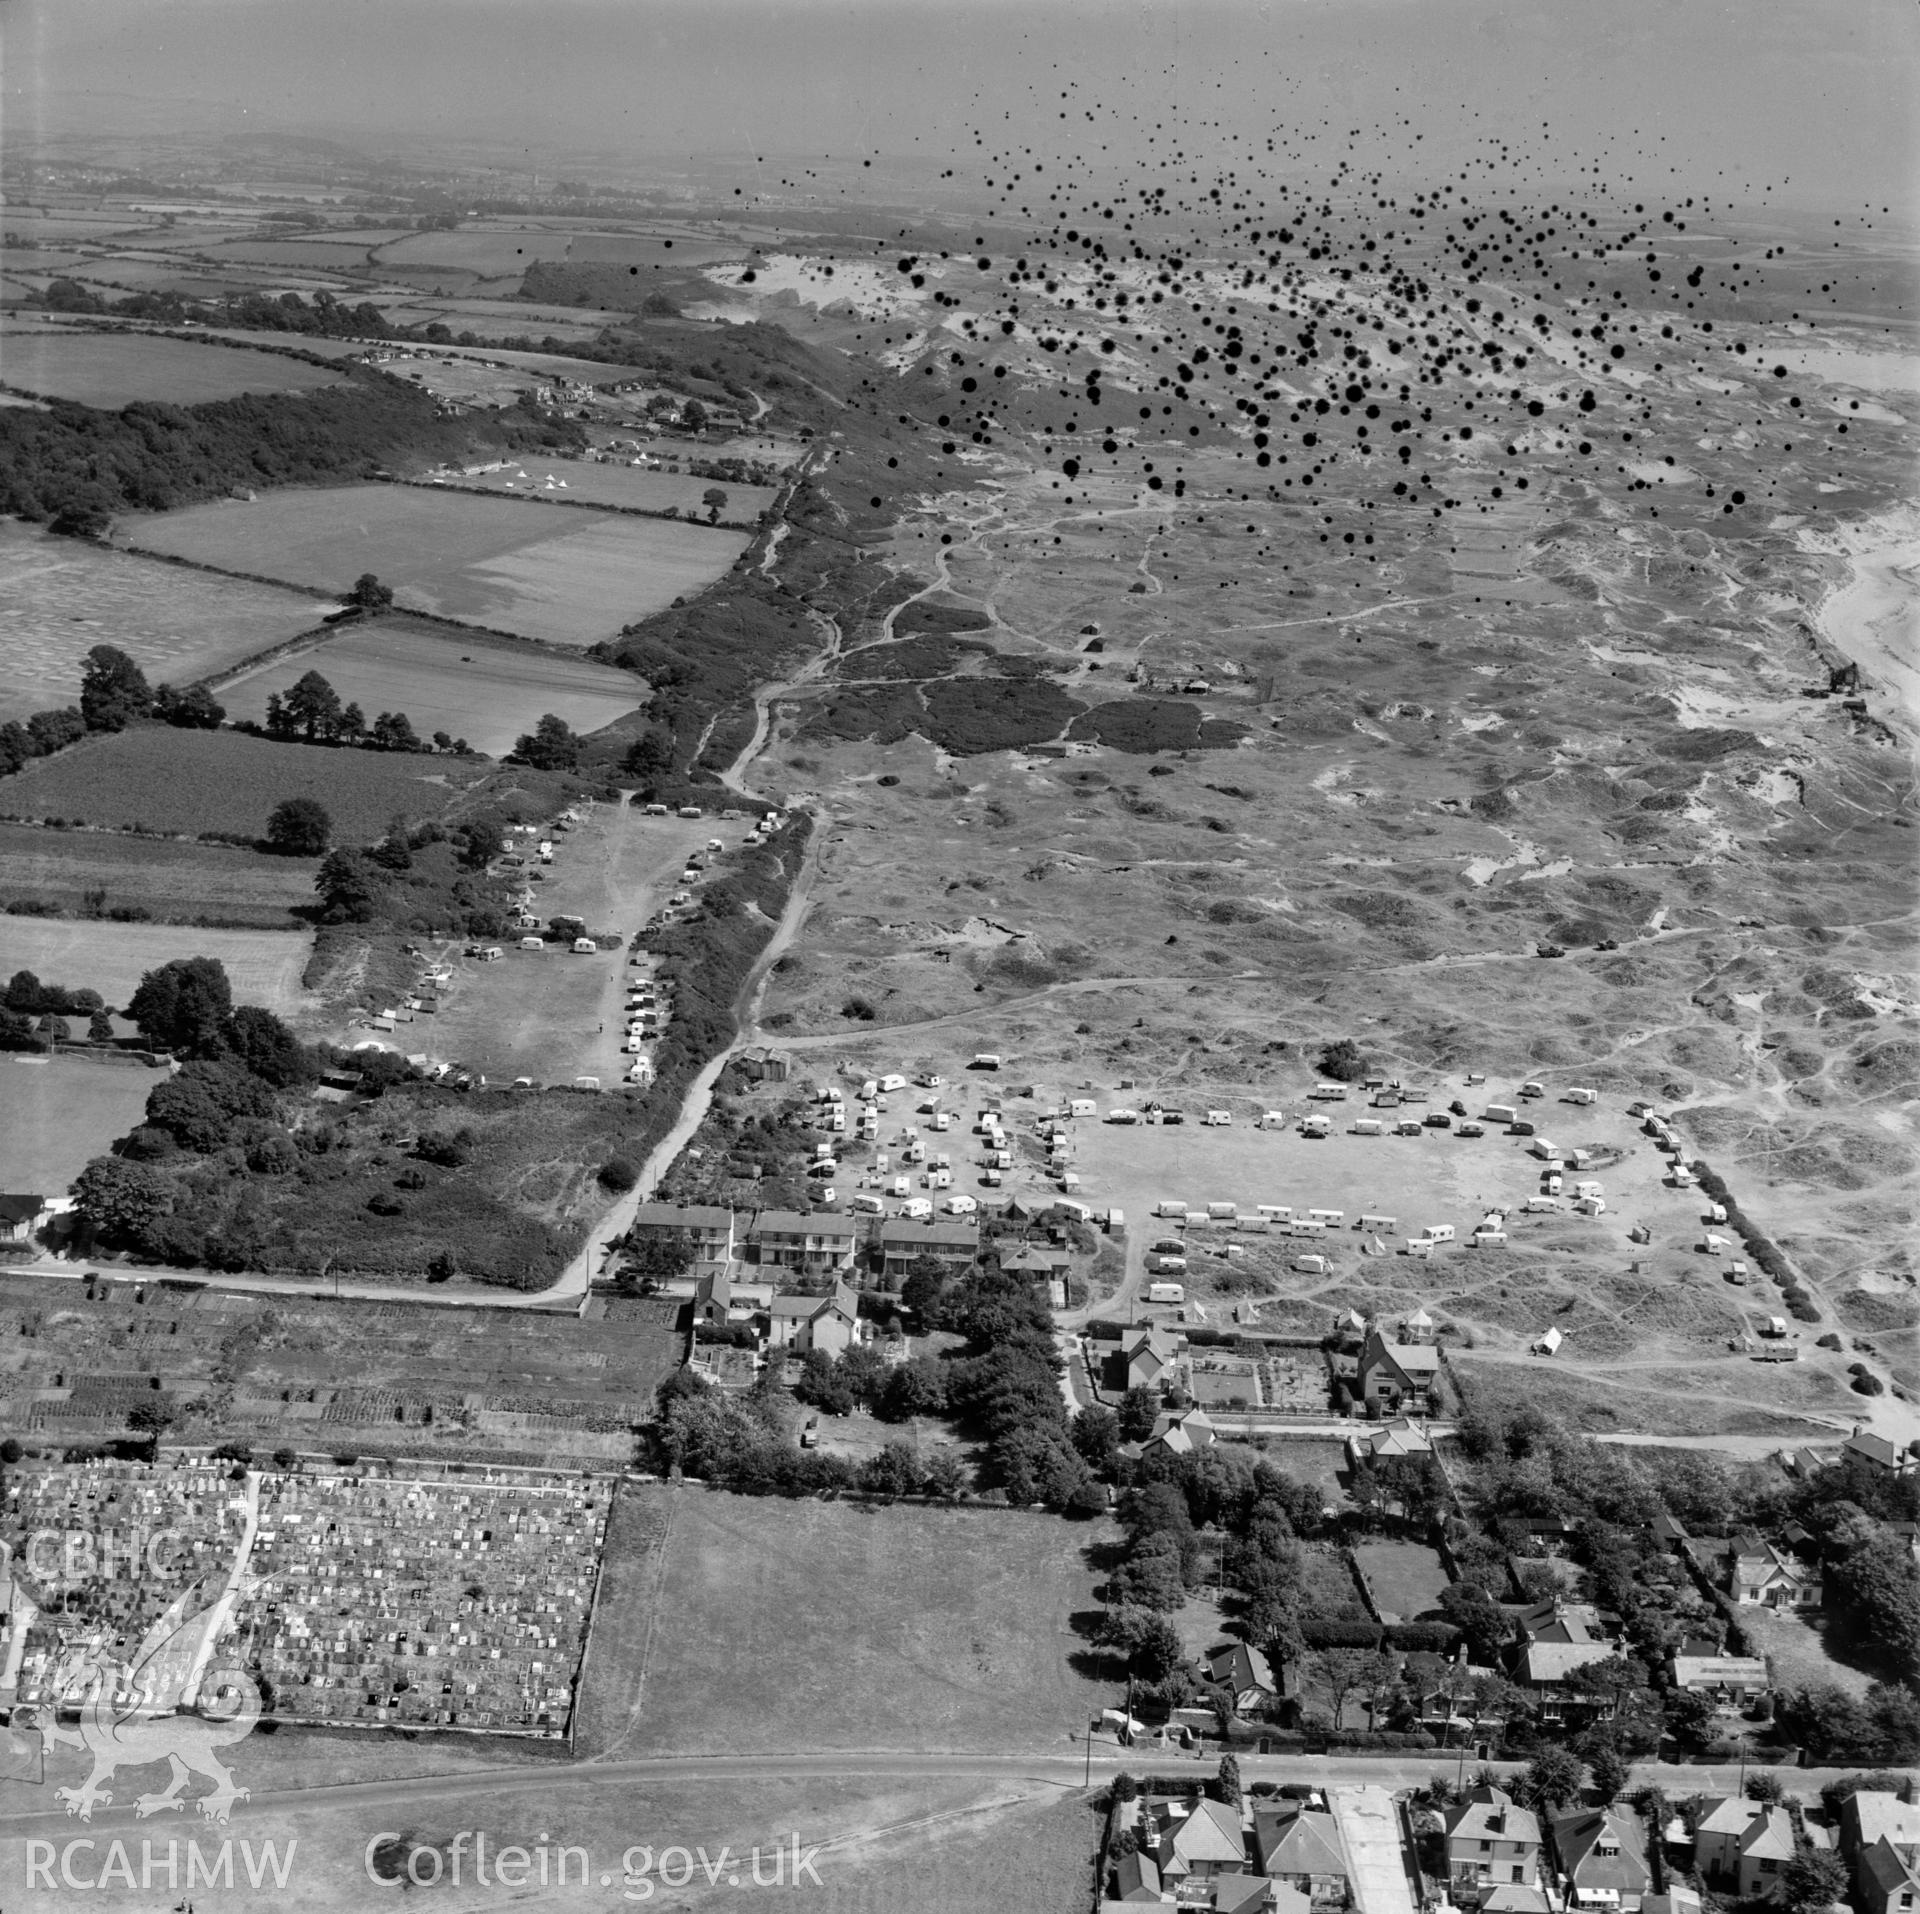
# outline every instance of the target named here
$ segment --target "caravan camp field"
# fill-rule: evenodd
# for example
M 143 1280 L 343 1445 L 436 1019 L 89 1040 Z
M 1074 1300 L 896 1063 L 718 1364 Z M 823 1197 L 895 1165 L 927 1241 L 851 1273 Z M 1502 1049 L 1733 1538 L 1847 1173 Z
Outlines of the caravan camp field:
M 753 524 L 774 501 L 774 489 L 616 463 L 537 458 L 460 479 L 459 486 L 561 504 L 608 506 L 649 513 L 675 512 L 704 525 L 708 512 L 704 494 L 716 487 L 727 496 L 719 512 L 720 523 L 731 525 Z
M 357 702 L 370 717 L 384 709 L 405 712 L 422 738 L 443 730 L 489 756 L 502 757 L 543 712 L 558 715 L 579 733 L 595 732 L 635 709 L 645 699 L 645 684 L 635 675 L 593 662 L 451 633 L 442 628 L 399 616 L 349 626 L 314 646 L 281 656 L 220 686 L 218 694 L 233 719 L 262 721 L 269 694 L 283 692 L 309 669 L 321 672 L 345 701 Z
M 472 760 L 271 742 L 234 732 L 145 727 L 88 739 L 52 757 L 34 762 L 0 786 L 0 810 L 15 817 L 64 819 L 116 829 L 131 828 L 193 836 L 206 832 L 244 834 L 249 840 L 264 833 L 269 813 L 285 797 L 314 797 L 330 812 L 336 843 L 363 844 L 378 838 L 395 812 L 416 820 L 439 816 L 489 768 Z
M 249 504 L 220 502 L 169 513 L 133 525 L 129 540 L 136 548 L 183 557 L 202 564 L 342 594 L 368 570 L 396 589 L 400 606 L 560 645 L 585 647 L 719 579 L 749 543 L 741 532 L 596 512 L 541 510 L 520 501 L 414 487 L 368 484 L 321 490 L 281 490 Z
M 281 587 L 219 577 L 47 533 L 14 521 L 0 521 L 0 723 L 77 701 L 85 654 L 94 644 L 111 643 L 131 654 L 153 682 L 189 683 L 273 647 L 314 625 L 328 605 Z
M 143 400 L 188 405 L 258 393 L 306 392 L 344 383 L 344 375 L 280 354 L 203 344 L 147 333 L 95 333 L 66 328 L 33 329 L 10 325 L 0 332 L 5 362 L 4 383 L 33 395 L 115 410 Z

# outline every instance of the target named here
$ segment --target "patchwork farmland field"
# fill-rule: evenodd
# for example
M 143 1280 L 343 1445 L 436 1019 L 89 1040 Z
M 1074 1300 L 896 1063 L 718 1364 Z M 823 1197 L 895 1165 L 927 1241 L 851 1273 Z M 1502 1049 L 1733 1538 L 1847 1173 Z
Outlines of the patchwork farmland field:
M 751 524 L 774 502 L 773 488 L 721 481 L 618 464 L 603 464 L 577 460 L 536 459 L 458 480 L 459 486 L 560 503 L 612 506 L 647 512 L 677 511 L 705 523 L 707 511 L 703 495 L 717 485 L 728 501 L 720 510 L 720 522 L 731 525 Z
M 84 741 L 53 758 L 37 761 L 0 786 L 0 809 L 16 817 L 69 819 L 114 828 L 131 827 L 192 836 L 206 831 L 262 834 L 272 808 L 286 797 L 312 796 L 328 809 L 338 843 L 371 843 L 397 811 L 417 820 L 442 815 L 459 794 L 486 775 L 486 768 L 470 760 L 269 742 L 229 731 L 210 732 L 148 727 Z
M 0 1165 L 10 1190 L 60 1195 L 92 1157 L 141 1121 L 146 1097 L 164 1073 L 140 1065 L 9 1055 L 0 1058 Z
M 442 729 L 490 756 L 503 756 L 540 715 L 551 711 L 581 733 L 597 731 L 636 708 L 646 695 L 643 682 L 631 674 L 584 659 L 566 658 L 460 636 L 400 616 L 343 628 L 342 634 L 244 673 L 220 686 L 218 694 L 232 717 L 261 721 L 269 694 L 284 690 L 308 670 L 320 670 L 345 700 L 359 703 L 370 716 L 384 709 L 405 712 L 422 738 Z
M 311 932 L 291 930 L 237 930 L 145 924 L 69 921 L 0 916 L 0 974 L 10 975 L 23 968 L 68 987 L 95 989 L 111 1008 L 125 1005 L 147 970 L 177 959 L 203 955 L 220 960 L 229 975 L 235 1002 L 259 1005 L 291 1018 L 298 1015 L 308 998 L 301 980 L 312 945 Z
M 1071 1614 L 1092 1607 L 1095 1576 L 1082 1551 L 1108 1533 L 1100 1524 L 1069 1528 L 1019 1512 L 753 1500 L 689 1487 L 628 1489 L 628 1496 L 671 1500 L 663 1575 L 621 1577 L 603 1593 L 592 1660 L 601 1745 L 632 1755 L 724 1749 L 735 1754 L 803 1748 L 1026 1749 L 1061 1746 L 1103 1691 L 1070 1667 Z M 647 1642 L 644 1695 L 636 1700 L 642 1642 Z M 650 1637 L 636 1610 L 655 1603 Z M 636 1652 L 601 1654 L 624 1638 Z M 761 1679 L 770 1664 L 782 1670 L 778 1683 Z
M 0 335 L 5 348 L 5 382 L 28 392 L 105 409 L 116 409 L 144 400 L 186 405 L 256 393 L 305 392 L 343 383 L 344 376 L 290 357 L 229 347 L 205 345 L 148 333 L 91 333 L 68 329 L 31 330 L 8 325 Z
M 183 684 L 221 670 L 313 626 L 328 605 L 284 588 L 212 576 L 47 533 L 13 521 L 0 521 L 0 722 L 77 701 L 85 652 L 96 643 L 113 643 L 135 658 L 152 681 Z
M 372 484 L 313 491 L 279 491 L 246 505 L 228 502 L 199 506 L 142 521 L 131 529 L 130 544 L 211 565 L 343 592 L 369 569 L 395 588 L 399 605 L 560 644 L 585 647 L 717 580 L 747 546 L 746 535 L 720 529 L 587 511 L 545 512 L 511 499 Z
M 280 858 L 236 847 L 133 836 L 118 832 L 64 831 L 0 823 L 0 904 L 28 900 L 55 905 L 73 915 L 133 905 L 157 920 L 188 918 L 267 928 L 287 928 L 290 909 L 313 901 L 312 870 L 307 860 Z

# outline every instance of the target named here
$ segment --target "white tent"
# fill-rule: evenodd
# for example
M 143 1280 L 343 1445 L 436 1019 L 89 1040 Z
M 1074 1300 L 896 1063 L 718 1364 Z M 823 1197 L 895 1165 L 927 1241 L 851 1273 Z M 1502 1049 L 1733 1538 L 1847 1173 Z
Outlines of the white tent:
M 1533 1352 L 1550 1356 L 1556 1354 L 1564 1339 L 1562 1333 L 1556 1328 L 1550 1326 L 1532 1345 Z

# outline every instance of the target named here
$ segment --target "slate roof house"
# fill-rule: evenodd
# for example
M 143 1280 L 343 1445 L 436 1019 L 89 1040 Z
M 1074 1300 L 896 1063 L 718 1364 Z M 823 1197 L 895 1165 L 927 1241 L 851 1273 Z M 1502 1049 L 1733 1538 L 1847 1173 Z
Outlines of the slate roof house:
M 1737 1537 L 1731 1558 L 1730 1589 L 1737 1603 L 1780 1609 L 1818 1608 L 1822 1600 L 1822 1575 L 1817 1562 L 1798 1557 L 1748 1531 Z
M 1784 1808 L 1735 1797 L 1703 1800 L 1695 1831 L 1696 1862 L 1706 1884 L 1744 1899 L 1781 1897 L 1781 1869 L 1793 1858 L 1795 1847 L 1792 1824 Z
M 1337 1820 L 1328 1810 L 1293 1804 L 1278 1810 L 1254 1807 L 1252 1835 L 1255 1859 L 1261 1872 L 1307 1896 L 1315 1910 L 1345 1908 L 1350 1897 L 1350 1871 Z
M 1893 1794 L 1876 1790 L 1859 1790 L 1843 1802 L 1840 1817 L 1840 1847 L 1851 1869 L 1855 1914 L 1914 1914 L 1920 1907 L 1920 1807 L 1903 1803 Z
M 867 1341 L 868 1325 L 859 1317 L 857 1295 L 846 1283 L 837 1281 L 830 1292 L 822 1296 L 776 1295 L 769 1309 L 769 1343 L 772 1348 L 792 1348 L 796 1353 L 805 1354 L 817 1349 L 836 1357 L 858 1342 Z
M 1467 1895 L 1484 1886 L 1503 1884 L 1531 1887 L 1537 1884 L 1542 1837 L 1538 1816 L 1516 1804 L 1511 1795 L 1497 1787 L 1482 1786 L 1473 1790 L 1462 1804 L 1449 1811 L 1443 1824 L 1449 1877 L 1456 1891 Z
M 1601 1809 L 1582 1809 L 1559 1815 L 1551 1821 L 1551 1835 L 1560 1873 L 1567 1879 L 1569 1908 L 1609 1910 L 1609 1914 L 1636 1914 L 1651 1885 L 1651 1873 L 1637 1817 L 1629 1811 L 1611 1805 Z
M 1369 1332 L 1359 1360 L 1357 1374 L 1360 1397 L 1371 1404 L 1378 1404 L 1382 1412 L 1396 1414 L 1426 1412 L 1431 1406 L 1432 1392 L 1439 1373 L 1440 1351 L 1426 1343 L 1388 1343 L 1377 1328 Z
M 1277 1696 L 1281 1690 L 1265 1654 L 1261 1650 L 1236 1642 L 1214 1648 L 1201 1663 L 1204 1680 L 1211 1686 L 1225 1691 L 1236 1713 L 1246 1714 Z

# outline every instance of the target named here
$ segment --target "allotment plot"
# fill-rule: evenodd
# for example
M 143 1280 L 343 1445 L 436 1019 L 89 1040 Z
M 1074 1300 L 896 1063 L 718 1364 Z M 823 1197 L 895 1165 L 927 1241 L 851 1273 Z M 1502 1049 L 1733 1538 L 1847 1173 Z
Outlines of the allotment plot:
M 588 646 L 720 578 L 749 543 L 745 534 L 717 528 L 582 510 L 547 510 L 522 501 L 372 484 L 315 491 L 281 491 L 248 504 L 221 502 L 161 515 L 132 527 L 131 544 L 209 565 L 342 592 L 367 570 L 394 587 L 401 606 L 563 645 Z
M 263 721 L 268 696 L 285 691 L 308 670 L 321 671 L 344 701 L 358 703 L 369 716 L 387 710 L 405 713 L 422 738 L 442 731 L 493 757 L 503 756 L 544 712 L 561 716 L 577 733 L 595 732 L 638 707 L 646 694 L 643 682 L 631 674 L 584 659 L 573 659 L 457 635 L 400 617 L 345 628 L 341 635 L 272 661 L 222 685 L 219 696 L 233 718 Z

